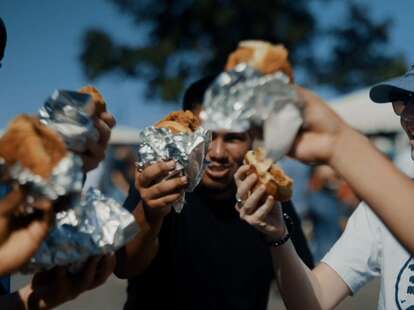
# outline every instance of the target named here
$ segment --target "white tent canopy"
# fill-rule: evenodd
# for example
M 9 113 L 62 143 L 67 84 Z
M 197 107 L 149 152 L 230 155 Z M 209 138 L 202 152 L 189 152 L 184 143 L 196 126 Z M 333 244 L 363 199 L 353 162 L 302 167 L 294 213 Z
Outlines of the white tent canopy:
M 381 132 L 389 133 L 394 132 L 400 132 L 402 131 L 398 117 L 394 113 L 391 104 L 377 104 L 371 101 L 369 97 L 369 87 L 335 99 L 329 102 L 334 110 L 349 124 L 354 128 L 365 134 L 371 134 Z
M 116 126 L 112 131 L 110 141 L 111 144 L 135 144 L 137 143 L 139 130 L 135 128 L 122 126 Z

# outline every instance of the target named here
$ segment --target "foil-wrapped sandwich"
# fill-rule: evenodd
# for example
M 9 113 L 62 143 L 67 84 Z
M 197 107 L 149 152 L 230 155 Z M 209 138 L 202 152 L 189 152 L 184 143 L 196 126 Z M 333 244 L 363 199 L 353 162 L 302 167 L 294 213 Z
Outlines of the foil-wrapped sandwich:
M 22 191 L 24 199 L 16 215 L 21 216 L 37 211 L 31 209 L 31 204 L 37 197 L 44 197 L 53 201 L 54 225 L 36 253 L 22 271 L 27 272 L 49 269 L 57 265 L 71 265 L 75 271 L 88 257 L 114 251 L 131 239 L 138 230 L 134 217 L 113 200 L 105 197 L 98 191 L 93 189 L 81 196 L 84 174 L 80 157 L 71 151 L 73 146 L 81 146 L 77 150 L 86 148 L 87 140 L 80 141 L 82 132 L 87 133 L 93 127 L 92 118 L 105 110 L 104 100 L 97 91 L 87 88 L 88 94 L 79 92 L 61 91 L 56 92 L 56 97 L 52 96 L 41 110 L 41 119 L 25 115 L 21 115 L 12 121 L 4 135 L 0 139 L 0 153 L 2 176 L 0 185 L 18 185 L 18 189 Z M 76 134 L 72 134 L 72 128 L 76 128 Z
M 83 175 L 81 159 L 67 150 L 64 143 L 57 133 L 51 130 L 40 122 L 37 118 L 26 115 L 20 115 L 12 121 L 6 131 L 0 139 L 0 153 L 2 177 L 2 184 L 18 184 L 20 191 L 24 192 L 22 204 L 22 212 L 30 212 L 30 202 L 39 197 L 47 198 L 56 202 L 59 200 L 68 204 L 70 199 L 71 203 L 75 203 L 82 186 Z
M 39 249 L 29 262 L 21 271 L 25 273 L 30 273 L 42 270 L 47 270 L 54 266 L 69 266 L 71 272 L 77 272 L 85 261 L 91 256 L 106 254 L 116 251 L 130 240 L 138 231 L 138 227 L 132 215 L 117 202 L 110 198 L 105 197 L 99 190 L 90 188 L 77 206 L 58 212 L 55 218 L 55 225 L 49 233 L 47 238 L 41 245 Z
M 254 172 L 257 176 L 257 181 L 254 189 L 262 185 L 265 185 L 267 195 L 272 195 L 276 201 L 281 201 L 281 202 L 290 200 L 292 195 L 293 181 L 290 177 L 286 175 L 282 169 L 269 158 L 267 158 L 265 150 L 261 148 L 256 149 L 247 152 L 244 158 L 244 163 L 250 165 L 250 169 L 249 174 Z
M 302 115 L 303 107 L 292 84 L 293 80 L 293 71 L 288 59 L 288 51 L 281 45 L 273 45 L 267 42 L 259 41 L 241 41 L 237 50 L 230 54 L 227 61 L 226 70 L 217 77 L 205 94 L 203 106 L 204 110 L 201 115 L 204 128 L 215 130 L 222 129 L 239 132 L 258 126 L 263 128 L 265 148 L 269 151 L 269 156 L 277 160 L 288 152 L 303 121 Z
M 201 127 L 199 119 L 190 111 L 181 111 L 177 112 L 173 112 L 153 126 L 145 128 L 139 132 L 138 143 L 137 168 L 142 170 L 149 165 L 161 161 L 176 160 L 176 170 L 171 173 L 168 178 L 178 175 L 186 175 L 188 180 L 188 185 L 185 191 L 189 192 L 193 191 L 200 181 L 203 175 L 206 166 L 205 162 L 205 158 L 211 138 L 210 132 Z M 174 208 L 176 212 L 180 212 L 184 204 L 185 200 L 184 193 L 182 199 L 174 204 Z
M 106 104 L 104 99 L 97 89 L 91 86 L 86 86 L 81 88 L 78 92 L 63 90 L 56 90 L 46 101 L 39 111 L 40 121 L 59 133 L 62 137 L 69 149 L 76 152 L 81 152 L 86 151 L 88 140 L 97 142 L 99 137 L 98 133 L 93 123 L 93 119 L 99 116 L 102 112 L 106 111 Z

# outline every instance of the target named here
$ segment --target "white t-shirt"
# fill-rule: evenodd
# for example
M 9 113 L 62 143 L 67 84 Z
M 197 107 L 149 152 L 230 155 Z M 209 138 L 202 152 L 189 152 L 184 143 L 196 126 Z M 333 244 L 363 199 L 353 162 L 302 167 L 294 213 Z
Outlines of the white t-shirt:
M 347 226 L 343 234 L 324 258 L 322 261 L 335 270 L 348 286 L 354 294 L 371 279 L 374 277 L 381 277 L 381 282 L 378 309 L 389 309 L 414 310 L 414 261 L 407 251 L 400 245 L 380 220 L 369 208 L 366 204 L 361 203 L 349 219 Z

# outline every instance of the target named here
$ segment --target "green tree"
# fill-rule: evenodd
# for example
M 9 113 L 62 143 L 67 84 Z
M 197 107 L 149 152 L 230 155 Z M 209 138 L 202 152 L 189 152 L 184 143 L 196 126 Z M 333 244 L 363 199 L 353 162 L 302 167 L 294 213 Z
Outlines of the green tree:
M 316 2 L 323 4 L 334 0 L 254 0 L 158 0 L 109 0 L 122 12 L 133 18 L 141 39 L 135 46 L 115 43 L 111 36 L 98 29 L 90 29 L 84 34 L 81 61 L 86 76 L 92 80 L 112 72 L 117 72 L 147 82 L 147 95 L 151 97 L 159 97 L 166 101 L 173 101 L 178 99 L 186 83 L 202 75 L 222 71 L 227 55 L 236 48 L 238 41 L 246 39 L 260 39 L 283 44 L 288 48 L 291 61 L 295 68 L 304 73 L 301 82 L 311 86 L 317 84 L 327 85 L 340 92 L 348 91 L 358 86 L 364 86 L 403 72 L 405 68 L 404 58 L 399 54 L 386 51 L 385 47 L 389 39 L 388 35 L 391 24 L 390 20 L 374 21 L 368 14 L 368 9 L 347 1 L 347 12 L 344 19 L 325 30 L 313 12 L 311 5 Z M 324 52 L 320 52 L 320 42 L 324 42 Z

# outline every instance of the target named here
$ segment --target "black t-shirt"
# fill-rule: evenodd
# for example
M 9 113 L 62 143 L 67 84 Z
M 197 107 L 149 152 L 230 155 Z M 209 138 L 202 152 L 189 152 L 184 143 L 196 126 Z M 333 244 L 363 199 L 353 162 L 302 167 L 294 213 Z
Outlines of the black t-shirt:
M 160 247 L 157 255 L 144 274 L 129 280 L 125 310 L 140 309 L 186 309 L 211 310 L 222 309 L 255 310 L 266 309 L 271 281 L 273 277 L 272 261 L 268 246 L 262 235 L 254 228 L 240 219 L 234 207 L 235 200 L 223 202 L 219 205 L 211 204 L 201 187 L 192 193 L 187 194 L 185 206 L 180 214 L 173 212 L 165 218 L 159 237 Z M 284 204 L 283 209 L 293 218 L 296 227 L 292 239 L 299 254 L 308 265 L 313 267 L 312 258 L 300 226 L 299 220 L 291 204 Z M 134 189 L 124 204 L 129 209 L 134 208 L 140 199 Z

